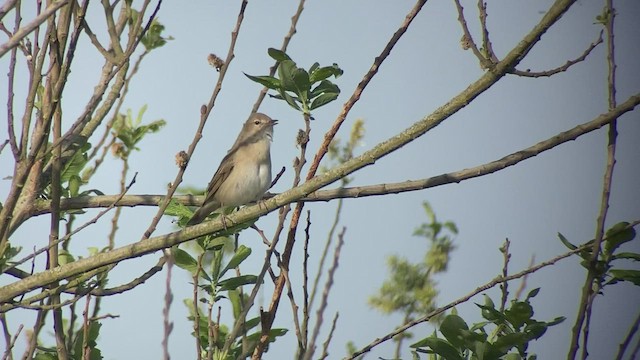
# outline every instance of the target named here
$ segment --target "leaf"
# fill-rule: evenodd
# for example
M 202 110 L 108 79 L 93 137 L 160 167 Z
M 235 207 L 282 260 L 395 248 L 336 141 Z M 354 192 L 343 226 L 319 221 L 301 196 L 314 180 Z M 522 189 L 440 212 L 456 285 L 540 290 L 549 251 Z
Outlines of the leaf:
M 297 68 L 295 62 L 291 60 L 285 60 L 280 63 L 278 67 L 278 76 L 282 84 L 281 89 L 288 91 L 295 92 L 296 86 L 294 80 L 294 72 Z
M 325 93 L 321 95 L 320 95 L 313 100 L 311 105 L 309 110 L 313 110 L 335 100 L 338 96 L 340 94 L 336 93 Z
M 253 275 L 243 275 L 241 276 L 235 277 L 221 281 L 217 284 L 219 285 L 221 291 L 229 290 L 233 290 L 241 286 L 251 284 L 255 284 L 257 280 L 257 276 Z
M 280 94 L 289 105 L 295 109 L 299 111 L 301 111 L 301 109 L 296 102 L 294 98 L 289 95 L 289 94 L 282 90 L 280 90 Z
M 264 86 L 270 89 L 276 90 L 280 89 L 282 85 L 281 84 L 280 80 L 274 77 L 270 76 L 254 76 L 244 73 L 245 77 L 246 76 L 253 81 L 259 83 Z
M 187 271 L 193 275 L 198 271 L 198 263 L 190 254 L 183 250 L 176 247 L 173 247 L 171 250 L 172 255 L 177 266 Z M 210 280 L 208 276 L 204 271 L 200 271 L 199 275 L 208 280 Z
M 628 281 L 636 285 L 636 286 L 640 286 L 640 270 L 634 270 L 616 269 L 612 269 L 608 272 L 613 278 L 606 283 L 613 284 L 620 281 Z
M 515 301 L 509 309 L 505 310 L 505 314 L 509 322 L 517 329 L 531 319 L 534 313 L 532 306 L 527 302 L 519 301 Z
M 560 240 L 565 246 L 571 250 L 575 250 L 577 247 L 566 239 L 566 237 L 559 232 L 557 234 Z
M 280 50 L 273 48 L 268 48 L 268 55 L 272 58 L 277 61 L 281 61 L 290 60 L 292 59 L 284 52 Z
M 523 333 L 518 332 L 516 333 L 505 334 L 499 337 L 493 344 L 500 352 L 506 353 L 514 347 L 520 346 L 528 342 L 527 336 Z
M 536 288 L 532 290 L 528 293 L 528 294 L 525 301 L 528 301 L 530 299 L 536 297 L 540 290 L 540 288 Z
M 310 79 L 311 83 L 315 83 L 319 81 L 325 80 L 331 76 L 339 77 L 344 72 L 335 64 L 332 66 L 328 66 L 316 69 L 310 70 Z
M 448 342 L 446 340 L 433 337 L 428 337 L 417 342 L 409 346 L 413 348 L 418 348 L 427 347 L 431 349 L 436 354 L 441 356 L 445 359 L 450 360 L 463 360 L 464 358 L 460 355 L 459 351 Z
M 463 330 L 468 330 L 469 328 L 465 321 L 460 317 L 456 315 L 447 315 L 440 326 L 440 331 L 450 344 L 457 348 L 462 348 L 464 341 L 461 332 Z
M 613 255 L 612 259 L 627 259 L 636 261 L 640 261 L 640 254 L 636 253 L 627 252 L 624 252 L 620 253 Z
M 634 239 L 636 235 L 635 229 L 633 227 L 629 227 L 630 224 L 627 222 L 620 222 L 610 228 L 606 231 L 606 235 L 605 242 L 604 246 L 606 253 L 611 254 L 621 245 Z
M 222 277 L 228 270 L 236 268 L 239 264 L 243 262 L 252 252 L 251 248 L 247 247 L 241 244 L 236 251 L 234 255 L 229 262 L 221 272 L 220 277 Z
M 309 99 L 312 99 L 324 93 L 340 93 L 340 90 L 338 86 L 327 80 L 323 80 L 321 83 L 314 88 L 309 96 Z

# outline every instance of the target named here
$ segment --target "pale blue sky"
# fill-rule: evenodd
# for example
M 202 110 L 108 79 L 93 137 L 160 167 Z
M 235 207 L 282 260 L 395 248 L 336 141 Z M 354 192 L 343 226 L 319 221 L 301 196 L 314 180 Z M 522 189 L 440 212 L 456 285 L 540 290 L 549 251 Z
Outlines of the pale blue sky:
M 607 130 L 601 129 L 499 173 L 437 188 L 405 194 L 345 200 L 341 223 L 347 226 L 346 240 L 324 322 L 338 310 L 341 316 L 330 349 L 330 359 L 343 357 L 347 340 L 361 347 L 394 329 L 401 317 L 382 315 L 368 308 L 367 301 L 386 277 L 386 257 L 394 253 L 418 261 L 426 249 L 423 241 L 411 236 L 414 228 L 426 220 L 420 202 L 428 200 L 441 220 L 454 220 L 460 230 L 448 273 L 438 276 L 439 304 L 447 304 L 500 274 L 503 258 L 498 249 L 506 237 L 512 241 L 512 271 L 524 269 L 533 255 L 540 262 L 567 251 L 555 236 L 559 231 L 576 244 L 592 238 L 599 209 Z M 508 76 L 431 132 L 354 175 L 356 186 L 425 178 L 489 162 L 594 118 L 607 109 L 605 47 L 599 46 L 588 60 L 553 78 L 530 79 Z M 199 121 L 199 107 L 208 101 L 218 75 L 205 61 L 211 51 L 224 58 L 239 7 L 238 2 L 194 1 L 164 3 L 158 17 L 174 40 L 147 57 L 130 90 L 125 106 L 136 110 L 147 103 L 146 121 L 164 118 L 168 126 L 140 144 L 143 151 L 131 156 L 131 170 L 139 173 L 131 192 L 163 194 L 175 175 L 174 155 L 188 146 Z M 474 56 L 460 48 L 461 32 L 453 2 L 432 0 L 423 9 L 346 119 L 342 139 L 355 119 L 365 119 L 366 136 L 359 153 L 405 129 L 456 95 L 483 74 Z M 336 81 L 343 91 L 338 100 L 316 112 L 309 147 L 312 154 L 343 104 L 414 3 L 410 2 L 333 1 L 308 1 L 288 52 L 302 66 L 337 63 L 346 73 Z M 280 46 L 298 2 L 294 1 L 250 1 L 230 69 L 202 139 L 185 176 L 185 184 L 204 188 L 252 107 L 260 88 L 241 73 L 264 75 L 272 64 L 265 49 Z M 104 320 L 99 345 L 106 359 L 159 359 L 165 272 L 125 295 L 105 299 L 103 310 L 121 318 Z M 539 321 L 566 315 L 566 322 L 553 328 L 529 349 L 544 359 L 564 358 L 585 273 L 576 257 L 534 274 L 528 280 L 528 289 L 543 287 L 533 303 Z M 580 55 L 597 36 L 601 28 L 593 23 L 604 3 L 580 1 L 546 34 L 519 68 L 545 71 Z M 619 121 L 619 143 L 608 224 L 640 218 L 640 192 L 637 185 L 640 166 L 640 121 L 638 111 L 626 115 Z M 595 301 L 590 353 L 593 359 L 612 358 L 638 309 L 640 291 L 628 284 L 617 284 Z M 640 51 L 640 7 L 636 1 L 617 1 L 618 98 L 620 102 L 640 90 L 640 73 L 637 68 Z M 537 22 L 552 2 L 498 1 L 487 4 L 492 42 L 499 57 L 507 53 Z M 272 191 L 282 192 L 291 184 L 295 133 L 303 125 L 300 116 L 283 102 L 266 99 L 260 110 L 279 120 L 271 154 L 275 169 L 286 166 L 288 171 Z M 64 111 L 70 124 L 88 100 L 102 64 L 96 50 L 83 38 L 65 95 Z M 169 346 L 174 359 L 194 358 L 194 344 L 182 299 L 191 297 L 190 277 L 176 268 L 172 283 L 175 298 L 171 314 L 175 325 Z M 312 214 L 311 265 L 317 262 L 336 202 L 307 204 Z M 138 240 L 154 214 L 154 209 L 125 209 L 117 241 L 119 247 Z M 265 359 L 285 359 L 293 357 L 296 342 L 287 298 L 283 297 L 276 326 L 292 330 L 269 349 Z M 127 282 L 153 266 L 159 253 L 121 263 L 111 274 L 110 286 Z M 33 219 L 15 234 L 14 243 L 44 245 L 48 218 Z M 120 165 L 111 157 L 89 187 L 115 194 Z M 90 246 L 105 246 L 106 220 L 74 238 L 78 252 Z M 255 250 L 243 272 L 257 272 L 264 255 L 264 246 L 253 231 L 242 234 L 240 241 Z M 300 288 L 302 243 L 298 242 L 291 267 L 292 281 Z M 480 320 L 478 309 L 470 302 L 457 308 L 469 323 Z M 477 39 L 476 2 L 465 1 L 467 18 Z M 31 312 L 13 312 L 8 315 L 12 324 L 33 324 Z M 392 343 L 375 348 L 366 358 L 392 357 Z M 273 233 L 277 216 L 271 213 L 257 223 L 268 234 Z M 10 175 L 9 151 L 0 154 L 0 177 Z M 268 283 L 259 297 L 259 305 L 268 306 L 272 287 Z M 413 329 L 416 340 L 433 332 L 428 324 Z M 159 235 L 175 229 L 166 217 L 155 233 Z M 96 3 L 90 11 L 90 22 L 101 13 Z M 9 181 L 2 181 L 0 191 L 4 200 Z M 637 240 L 626 251 L 640 251 Z M 0 96 L 6 99 L 6 87 L 1 87 Z M 497 301 L 497 290 L 487 292 Z M 6 69 L 6 56 L 0 63 Z

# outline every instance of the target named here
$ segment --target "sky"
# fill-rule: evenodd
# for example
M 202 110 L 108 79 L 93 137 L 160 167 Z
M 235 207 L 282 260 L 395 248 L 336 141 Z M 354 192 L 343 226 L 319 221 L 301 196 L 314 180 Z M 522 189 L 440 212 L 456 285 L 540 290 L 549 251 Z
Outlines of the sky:
M 416 192 L 345 200 L 340 224 L 348 229 L 324 322 L 339 311 L 340 319 L 329 350 L 331 359 L 344 357 L 348 340 L 359 348 L 391 331 L 402 322 L 400 316 L 383 315 L 368 307 L 367 299 L 375 293 L 387 275 L 386 258 L 394 254 L 418 262 L 427 249 L 424 241 L 411 234 L 426 219 L 421 203 L 430 202 L 439 219 L 455 221 L 460 231 L 447 273 L 438 275 L 438 305 L 449 303 L 499 275 L 503 264 L 499 248 L 507 237 L 511 242 L 511 272 L 525 269 L 533 257 L 538 263 L 567 251 L 557 238 L 559 232 L 576 244 L 594 238 L 606 157 L 606 132 L 604 128 L 494 174 Z M 607 108 L 605 47 L 600 45 L 588 59 L 551 78 L 506 77 L 439 126 L 413 142 L 352 175 L 357 186 L 421 179 L 486 163 L 532 145 L 602 114 Z M 158 17 L 173 40 L 147 57 L 131 85 L 124 107 L 136 111 L 147 104 L 144 122 L 162 118 L 168 123 L 160 133 L 148 136 L 131 157 L 130 169 L 139 174 L 131 194 L 163 194 L 177 172 L 173 156 L 188 146 L 198 125 L 200 106 L 208 101 L 218 76 L 206 59 L 209 52 L 225 58 L 240 3 L 194 0 L 185 2 L 164 2 Z M 473 54 L 460 48 L 461 31 L 453 2 L 428 1 L 350 113 L 339 136 L 345 140 L 355 119 L 364 119 L 367 134 L 356 152 L 361 154 L 431 113 L 484 74 Z M 413 5 L 410 1 L 381 2 L 328 0 L 307 2 L 287 53 L 301 66 L 339 64 L 345 74 L 334 82 L 343 90 L 338 100 L 314 112 L 309 150 L 313 155 L 343 105 Z M 183 185 L 205 187 L 251 109 L 261 87 L 242 74 L 265 75 L 272 64 L 266 48 L 280 47 L 298 3 L 267 0 L 248 3 L 232 62 L 201 141 L 189 165 Z M 161 357 L 162 312 L 166 273 L 162 272 L 136 289 L 103 301 L 103 311 L 120 317 L 103 321 L 98 343 L 105 359 L 155 359 Z M 543 338 L 529 348 L 543 359 L 565 357 L 585 274 L 576 257 L 535 273 L 527 279 L 527 289 L 543 288 L 532 303 L 539 321 L 567 316 L 565 323 L 551 328 Z M 518 68 L 542 71 L 556 67 L 580 55 L 597 38 L 601 27 L 593 23 L 604 3 L 580 1 L 546 33 Z M 624 115 L 618 122 L 618 149 L 607 225 L 640 219 L 640 193 L 637 180 L 640 173 L 640 117 L 637 110 Z M 592 359 L 612 358 L 639 309 L 640 291 L 628 283 L 611 286 L 595 301 L 589 351 Z M 501 1 L 488 3 L 488 24 L 496 56 L 502 57 L 538 22 L 552 2 Z M 640 54 L 640 4 L 632 1 L 617 1 L 616 46 L 619 103 L 640 90 L 637 59 Z M 260 110 L 279 120 L 271 150 L 274 169 L 288 168 L 272 192 L 287 191 L 293 179 L 292 160 L 298 153 L 294 136 L 303 125 L 301 116 L 283 102 L 266 98 Z M 65 120 L 69 125 L 82 110 L 99 76 L 101 58 L 85 37 L 79 44 L 74 67 L 64 97 Z M 174 359 L 193 358 L 195 347 L 183 300 L 191 297 L 190 276 L 175 268 L 171 284 L 175 299 L 170 316 L 175 325 L 168 347 Z M 306 204 L 312 219 L 310 262 L 314 270 L 337 206 L 336 202 Z M 118 247 L 138 241 L 156 212 L 154 208 L 126 208 L 116 242 Z M 126 283 L 155 264 L 160 254 L 154 254 L 120 263 L 110 275 L 110 286 Z M 29 249 L 47 242 L 48 217 L 33 218 L 14 234 L 13 241 Z M 107 194 L 117 194 L 121 164 L 110 156 L 88 188 L 97 188 Z M 88 246 L 104 247 L 110 222 L 107 218 L 75 237 L 75 249 L 86 256 Z M 265 248 L 255 231 L 242 232 L 240 241 L 254 250 L 243 271 L 258 273 Z M 265 359 L 292 358 L 297 344 L 293 330 L 270 347 Z M 480 295 L 456 309 L 469 324 L 481 320 L 476 304 L 483 301 Z M 292 283 L 300 289 L 302 268 L 302 242 L 297 243 L 291 267 Z M 283 297 L 274 327 L 292 329 L 290 301 Z M 14 329 L 33 324 L 33 312 L 16 310 L 7 316 Z M 478 38 L 476 2 L 463 2 L 472 33 Z M 268 234 L 273 234 L 278 216 L 273 212 L 256 223 Z M 375 348 L 366 358 L 393 357 L 393 342 Z M 11 175 L 12 164 L 8 150 L 0 154 L 0 177 Z M 427 323 L 411 329 L 416 340 L 431 334 L 434 328 Z M 258 296 L 257 305 L 268 306 L 273 286 L 268 283 Z M 162 220 L 155 236 L 176 230 L 169 217 Z M 98 3 L 89 9 L 89 21 L 102 22 Z M 5 199 L 10 181 L 0 181 L 0 193 Z M 640 252 L 637 240 L 625 246 L 625 251 Z M 25 342 L 22 335 L 14 354 L 21 354 Z M 485 292 L 497 302 L 500 293 L 495 289 Z M 323 342 L 329 330 L 326 323 L 319 342 Z M 6 86 L 1 86 L 0 97 L 6 98 Z M 126 338 L 136 346 L 121 346 Z M 623 264 L 638 270 L 638 264 Z M 411 358 L 406 348 L 402 357 Z M 0 63 L 6 69 L 6 55 Z

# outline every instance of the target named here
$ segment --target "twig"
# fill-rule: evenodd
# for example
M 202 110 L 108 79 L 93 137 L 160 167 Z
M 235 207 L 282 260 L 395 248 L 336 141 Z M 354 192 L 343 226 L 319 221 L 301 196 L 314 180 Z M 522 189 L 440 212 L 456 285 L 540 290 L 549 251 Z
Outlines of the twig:
M 509 250 L 510 242 L 508 237 L 503 244 L 503 246 L 499 248 L 500 251 L 503 255 L 503 263 L 502 276 L 504 277 L 508 276 L 508 264 L 511 257 Z M 502 295 L 501 299 L 500 312 L 503 312 L 505 308 L 508 296 L 508 283 L 504 282 L 506 283 L 501 284 L 500 287 Z
M 323 344 L 323 350 L 321 355 L 319 359 L 326 359 L 328 356 L 328 348 L 332 338 L 337 325 L 337 321 L 339 317 L 339 313 L 337 311 L 333 319 L 331 328 L 326 340 Z
M 480 63 L 481 69 L 489 69 L 492 65 L 491 61 L 485 57 L 479 49 L 474 40 L 469 30 L 463 11 L 464 9 L 460 3 L 460 0 L 454 0 L 457 9 L 458 15 L 458 21 L 460 22 L 463 32 L 462 42 L 463 44 L 463 49 L 466 50 L 470 48 L 478 59 Z
M 161 343 L 163 351 L 163 359 L 168 360 L 170 359 L 168 343 L 169 341 L 169 337 L 172 331 L 173 327 L 173 323 L 170 319 L 170 311 L 171 305 L 173 301 L 173 294 L 171 288 L 171 277 L 173 264 L 173 260 L 171 256 L 167 256 L 162 258 L 167 260 L 167 275 L 165 283 L 166 291 L 165 289 L 164 306 L 162 313 L 163 315 L 163 339 Z M 195 303 L 194 306 L 198 306 Z
M 324 139 L 317 152 L 311 165 L 307 176 L 307 180 L 311 179 L 316 173 L 322 159 L 328 151 L 329 146 L 346 118 L 350 110 L 360 98 L 364 90 L 371 80 L 377 73 L 381 65 L 390 54 L 393 48 L 404 34 L 412 22 L 420 11 L 427 0 L 418 0 L 414 6 L 406 16 L 404 21 L 398 29 L 393 35 L 380 54 L 375 59 L 371 67 L 357 86 L 350 98 L 344 104 L 341 112 L 328 132 L 325 134 Z
M 619 345 L 619 349 L 617 354 L 616 356 L 616 360 L 622 360 L 624 354 L 631 341 L 637 332 L 640 325 L 640 314 L 639 314 L 634 321 L 631 326 L 628 333 L 623 342 Z
M 296 11 L 294 15 L 292 16 L 290 29 L 284 38 L 280 50 L 286 53 L 287 48 L 290 41 L 293 36 L 296 32 L 296 28 L 302 12 L 304 7 L 305 0 L 300 0 Z M 263 87 L 259 94 L 257 99 L 252 108 L 251 114 L 257 112 L 265 96 L 268 91 L 268 87 Z M 269 76 L 273 76 L 277 70 L 278 62 L 275 62 L 273 66 L 271 66 L 269 72 Z M 271 184 L 273 185 L 275 182 Z
M 16 341 L 24 326 L 20 324 L 15 334 L 10 338 L 9 335 L 5 317 L 4 314 L 1 315 L 2 319 L 3 329 L 5 334 L 6 340 L 6 349 L 3 355 L 2 360 L 12 359 L 12 350 L 15 345 Z
M 29 255 L 18 261 L 14 262 L 3 270 L 6 272 L 18 266 L 40 254 L 47 251 L 52 247 L 71 238 L 71 237 L 90 225 L 96 223 L 103 216 L 112 209 L 113 209 L 120 199 L 122 199 L 126 193 L 136 182 L 137 172 L 131 181 L 124 191 L 118 195 L 116 195 L 114 200 L 107 206 L 107 208 L 100 212 L 93 218 L 86 222 L 81 226 L 77 228 L 73 231 L 69 233 L 65 236 L 61 238 L 51 242 L 48 246 L 41 248 Z M 68 209 L 64 209 L 60 207 L 61 210 L 70 210 Z
M 39 27 L 43 23 L 53 14 L 58 10 L 69 3 L 70 0 L 60 0 L 52 3 L 45 9 L 34 19 L 22 28 L 15 32 L 13 36 L 5 43 L 0 46 L 0 57 L 4 56 L 4 54 L 14 47 L 18 45 L 20 41 L 35 29 Z
M 558 73 L 567 71 L 570 67 L 585 60 L 589 55 L 597 46 L 603 42 L 603 37 L 602 39 L 603 32 L 601 31 L 597 40 L 591 43 L 587 49 L 577 58 L 572 60 L 568 60 L 565 64 L 556 68 L 545 71 L 533 72 L 528 69 L 524 71 L 514 69 L 509 73 L 516 75 L 526 77 L 531 77 L 535 78 L 540 77 L 549 77 Z
M 583 341 L 582 358 L 586 359 L 588 352 L 587 344 L 589 332 L 589 322 L 583 327 L 585 319 L 590 320 L 592 306 L 598 290 L 594 290 L 594 281 L 598 275 L 598 262 L 608 209 L 615 161 L 617 130 L 617 117 L 609 124 L 607 154 L 607 162 L 603 177 L 600 211 L 596 223 L 596 229 L 595 240 L 593 244 L 591 258 L 588 265 L 588 272 L 583 287 L 576 320 L 572 329 L 572 333 L 568 356 L 569 360 L 574 360 L 579 347 L 580 331 L 583 328 Z M 606 0 L 605 12 L 608 14 L 605 26 L 607 37 L 608 95 L 609 109 L 616 108 L 616 75 L 614 31 L 615 10 L 613 6 L 612 0 Z
M 303 348 L 306 349 L 308 342 L 308 333 L 309 317 L 311 309 L 309 303 L 308 278 L 309 241 L 310 239 L 311 214 L 310 210 L 307 210 L 307 218 L 305 230 L 303 262 L 302 266 L 303 268 L 303 319 L 302 328 Z
M 294 326 L 297 340 L 298 340 L 298 350 L 300 354 L 304 353 L 306 343 L 305 339 L 301 330 L 300 323 L 298 315 L 299 306 L 296 304 L 291 283 L 288 271 L 286 269 L 282 269 L 282 275 L 284 276 L 287 289 L 287 295 L 290 301 L 292 309 L 292 313 Z
M 335 250 L 332 264 L 328 272 L 328 277 L 323 292 L 320 304 L 316 314 L 316 321 L 314 329 L 303 360 L 310 360 L 315 352 L 315 344 L 318 338 L 323 321 L 323 316 L 327 306 L 329 294 L 332 286 L 333 286 L 334 274 L 338 267 L 339 260 L 341 249 L 344 244 L 344 236 L 346 231 L 346 227 L 343 227 L 342 231 L 338 235 L 338 241 Z

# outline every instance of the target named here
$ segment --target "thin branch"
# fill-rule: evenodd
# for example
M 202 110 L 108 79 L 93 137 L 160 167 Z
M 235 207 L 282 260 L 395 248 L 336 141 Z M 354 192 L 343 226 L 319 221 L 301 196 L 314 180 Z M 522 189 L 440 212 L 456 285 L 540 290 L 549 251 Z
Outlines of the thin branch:
M 53 2 L 45 9 L 34 19 L 26 25 L 15 32 L 13 36 L 5 43 L 0 46 L 0 57 L 4 56 L 7 52 L 16 46 L 20 43 L 20 41 L 46 21 L 52 15 L 62 7 L 67 5 L 71 0 L 58 0 L 60 1 Z
M 607 151 L 607 161 L 603 177 L 600 211 L 596 223 L 595 239 L 592 249 L 592 256 L 588 265 L 588 272 L 583 287 L 576 320 L 572 329 L 571 342 L 567 359 L 574 360 L 579 346 L 580 330 L 583 329 L 583 341 L 582 358 L 586 359 L 588 352 L 587 348 L 589 323 L 582 327 L 586 317 L 590 321 L 593 302 L 599 289 L 594 289 L 594 282 L 598 276 L 598 263 L 609 204 L 615 162 L 617 131 L 617 118 L 614 118 L 609 125 Z M 614 31 L 615 10 L 613 6 L 612 0 L 606 0 L 605 12 L 607 16 L 605 30 L 607 35 L 608 95 L 609 109 L 616 109 L 616 73 Z
M 344 243 L 344 236 L 346 231 L 346 227 L 343 227 L 342 231 L 338 235 L 338 241 L 334 253 L 333 261 L 331 267 L 329 268 L 327 281 L 326 281 L 319 307 L 316 313 L 316 321 L 315 326 L 304 356 L 304 360 L 311 360 L 312 356 L 315 351 L 315 344 L 318 339 L 321 326 L 323 322 L 323 316 L 327 306 L 329 294 L 333 284 L 335 272 L 338 267 L 341 250 Z
M 558 73 L 567 71 L 570 67 L 585 60 L 590 54 L 599 44 L 603 43 L 603 32 L 601 31 L 597 40 L 591 43 L 587 49 L 577 58 L 572 60 L 568 60 L 565 64 L 556 68 L 545 71 L 534 72 L 529 69 L 523 71 L 515 69 L 509 72 L 512 74 L 525 77 L 531 77 L 535 78 L 540 77 L 549 77 Z
M 509 251 L 510 243 L 509 239 L 507 238 L 504 243 L 502 247 L 500 247 L 500 251 L 503 255 L 503 263 L 502 276 L 504 277 L 508 276 L 508 266 L 511 255 Z M 500 312 L 503 312 L 505 308 L 508 296 L 508 284 L 506 282 L 500 285 L 501 293 L 502 293 L 500 307 Z
M 631 341 L 637 332 L 640 325 L 640 313 L 636 318 L 632 324 L 632 325 L 623 342 L 619 345 L 619 349 L 617 354 L 616 356 L 616 360 L 622 360 L 623 356 Z
M 295 14 L 292 16 L 290 29 L 284 38 L 280 50 L 286 53 L 287 48 L 290 41 L 293 36 L 297 31 L 296 28 L 302 12 L 304 7 L 305 0 L 300 0 Z M 263 87 L 259 94 L 257 99 L 253 106 L 251 114 L 257 112 L 265 96 L 268 91 L 268 87 Z M 275 62 L 273 66 L 269 69 L 269 76 L 273 76 L 277 70 L 278 62 Z
M 329 146 L 352 108 L 359 99 L 362 93 L 372 79 L 377 73 L 384 60 L 389 56 L 393 48 L 406 32 L 409 26 L 423 7 L 427 0 L 418 0 L 414 6 L 406 16 L 404 21 L 398 29 L 393 35 L 380 54 L 375 59 L 370 68 L 358 85 L 351 96 L 344 105 L 341 112 L 325 135 L 324 139 L 317 152 L 311 165 L 307 176 L 307 180 L 311 179 L 316 173 L 322 159 L 328 151 Z
M 460 3 L 460 0 L 454 0 L 458 14 L 458 20 L 460 23 L 463 31 L 462 44 L 464 50 L 471 49 L 479 61 L 482 69 L 487 69 L 491 68 L 492 64 L 490 60 L 485 57 L 479 49 L 474 40 L 469 30 L 466 20 L 464 16 L 464 9 Z
M 292 287 L 291 282 L 288 271 L 283 268 L 282 273 L 285 279 L 287 290 L 287 295 L 290 301 L 292 309 L 292 314 L 296 337 L 298 341 L 298 352 L 303 353 L 305 348 L 306 342 L 304 338 L 301 330 L 300 323 L 298 316 L 299 307 L 295 301 Z
M 13 359 L 12 352 L 13 347 L 14 347 L 18 337 L 20 334 L 24 326 L 21 323 L 13 337 L 7 339 L 6 345 L 7 345 L 6 349 L 3 355 L 2 360 L 9 360 Z M 5 331 L 5 335 L 8 335 L 5 318 L 2 314 L 2 319 L 3 327 Z
M 319 359 L 326 359 L 328 356 L 328 348 L 332 338 L 337 325 L 337 321 L 339 317 L 339 313 L 336 312 L 336 313 L 333 319 L 331 328 L 326 340 L 323 344 L 323 350 L 321 355 Z
M 169 349 L 169 337 L 173 329 L 173 323 L 170 319 L 170 311 L 171 305 L 173 301 L 173 294 L 171 288 L 171 279 L 173 264 L 172 257 L 168 256 L 162 258 L 168 260 L 167 267 L 167 274 L 165 284 L 165 288 L 164 307 L 162 311 L 163 321 L 163 339 L 161 343 L 163 351 L 163 360 L 170 360 Z

